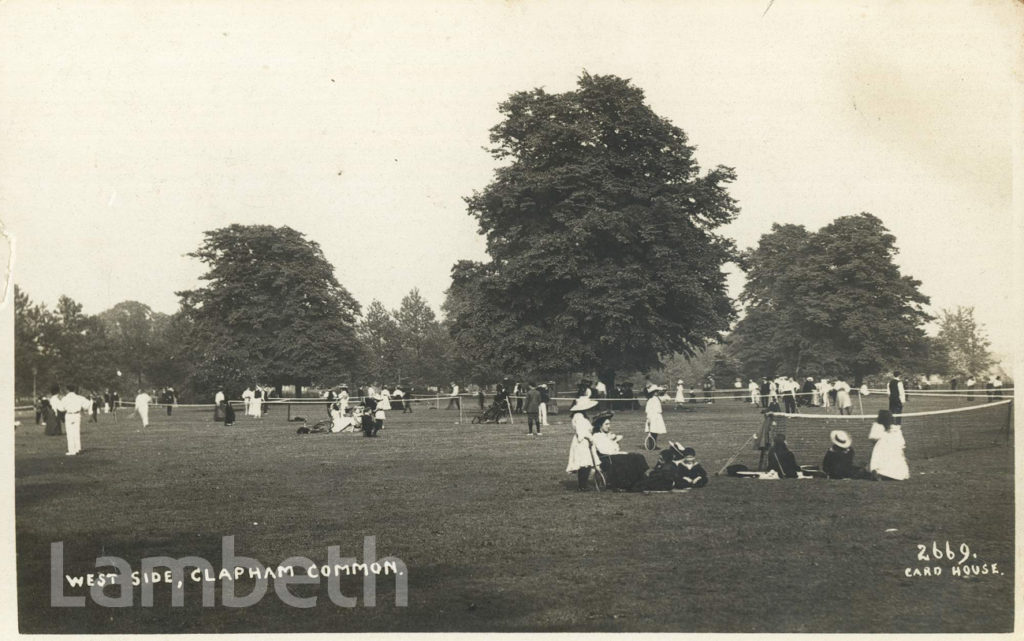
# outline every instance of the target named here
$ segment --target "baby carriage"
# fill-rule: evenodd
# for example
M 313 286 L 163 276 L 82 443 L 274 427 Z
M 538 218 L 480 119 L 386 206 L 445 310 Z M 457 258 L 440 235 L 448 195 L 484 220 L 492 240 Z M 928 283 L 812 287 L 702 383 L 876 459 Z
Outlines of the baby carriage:
M 489 408 L 471 419 L 471 424 L 480 424 L 491 423 L 500 424 L 503 418 L 508 418 L 510 411 L 507 396 L 499 396 Z

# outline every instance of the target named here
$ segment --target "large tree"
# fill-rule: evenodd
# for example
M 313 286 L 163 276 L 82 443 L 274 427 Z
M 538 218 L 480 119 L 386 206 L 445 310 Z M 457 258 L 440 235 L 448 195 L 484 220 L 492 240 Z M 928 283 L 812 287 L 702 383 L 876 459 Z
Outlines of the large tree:
M 348 372 L 358 352 L 355 325 L 361 307 L 337 281 L 332 266 L 325 258 L 318 244 L 292 228 L 236 224 L 205 233 L 204 243 L 191 255 L 206 264 L 210 270 L 201 277 L 209 284 L 197 289 L 179 292 L 185 322 L 191 326 L 189 357 L 195 368 L 193 386 L 209 390 L 220 384 L 240 387 L 248 383 L 309 385 L 312 381 L 335 380 Z
M 616 371 L 645 370 L 659 365 L 662 357 L 675 353 L 693 354 L 721 337 L 734 315 L 721 267 L 733 257 L 733 245 L 714 231 L 739 212 L 725 188 L 735 177 L 732 169 L 721 166 L 702 174 L 684 132 L 646 105 L 643 91 L 622 78 L 583 74 L 576 90 L 552 95 L 541 88 L 514 94 L 498 108 L 505 119 L 491 130 L 492 156 L 503 164 L 488 187 L 465 200 L 486 239 L 490 262 L 456 264 L 446 306 L 453 334 L 465 352 L 488 363 L 489 368 L 512 373 L 556 374 L 573 370 L 598 371 L 605 382 L 612 383 Z
M 111 337 L 115 360 L 124 372 L 131 375 L 134 384 L 138 387 L 143 386 L 144 375 L 155 361 L 154 347 L 157 339 L 154 325 L 155 315 L 149 306 L 136 301 L 123 301 L 97 315 L 106 328 L 107 335 Z
M 839 218 L 815 233 L 796 225 L 775 225 L 742 260 L 748 279 L 741 297 L 747 311 L 730 338 L 730 350 L 744 365 L 745 374 L 752 376 L 781 374 L 798 375 L 808 372 L 851 375 L 859 385 L 862 377 L 889 367 L 903 368 L 904 363 L 920 362 L 928 350 L 922 325 L 930 318 L 923 308 L 929 299 L 919 291 L 920 282 L 901 273 L 894 261 L 897 250 L 895 239 L 877 217 L 867 213 Z
M 974 319 L 974 307 L 958 307 L 954 310 L 943 309 L 938 319 L 939 329 L 937 340 L 948 356 L 950 373 L 963 376 L 984 374 L 995 362 L 989 350 L 990 343 L 983 329 Z
M 373 300 L 368 307 L 364 318 L 358 328 L 358 336 L 362 343 L 363 355 L 361 373 L 368 377 L 370 382 L 382 384 L 393 384 L 401 378 L 401 344 L 398 325 L 394 317 L 379 300 Z
M 46 392 L 56 380 L 53 366 L 55 347 L 51 342 L 56 332 L 54 315 L 44 305 L 34 303 L 28 295 L 17 284 L 14 291 L 15 315 L 14 338 L 15 376 L 15 390 L 19 397 Z
M 402 379 L 412 381 L 418 384 L 442 384 L 452 375 L 451 368 L 448 363 L 451 339 L 418 289 L 414 288 L 404 297 L 394 315 L 396 321 L 401 350 Z

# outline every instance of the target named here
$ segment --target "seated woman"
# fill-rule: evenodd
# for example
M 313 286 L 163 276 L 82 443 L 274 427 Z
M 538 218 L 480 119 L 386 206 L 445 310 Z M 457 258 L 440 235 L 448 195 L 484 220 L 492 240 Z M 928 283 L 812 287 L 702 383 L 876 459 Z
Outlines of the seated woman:
M 842 479 L 857 478 L 863 476 L 863 469 L 854 465 L 854 451 L 852 447 L 852 440 L 849 434 L 842 430 L 835 430 L 830 433 L 831 445 L 824 458 L 822 466 L 822 470 L 829 479 Z
M 596 451 L 608 487 L 612 489 L 630 490 L 644 478 L 649 467 L 644 456 L 639 453 L 626 453 L 621 450 L 618 442 L 622 440 L 622 435 L 615 435 L 610 432 L 612 414 L 608 412 L 597 416 L 593 421 L 593 431 L 590 438 L 593 447 Z
M 909 478 L 909 471 L 905 455 L 905 442 L 900 425 L 894 425 L 891 411 L 879 410 L 876 422 L 872 425 L 869 435 L 869 440 L 875 441 L 869 464 L 869 470 L 876 480 L 905 480 Z
M 800 469 L 796 461 L 795 456 L 789 449 L 786 443 L 784 434 L 778 433 L 773 436 L 773 444 L 768 452 L 768 469 L 776 472 L 780 478 L 798 478 Z

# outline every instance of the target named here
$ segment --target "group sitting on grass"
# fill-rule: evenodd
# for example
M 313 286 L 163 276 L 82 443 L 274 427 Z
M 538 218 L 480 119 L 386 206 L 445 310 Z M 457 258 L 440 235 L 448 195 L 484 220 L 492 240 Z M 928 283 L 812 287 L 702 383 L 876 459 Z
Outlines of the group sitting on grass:
M 668 449 L 662 451 L 654 468 L 650 468 L 643 454 L 622 451 L 620 444 L 622 437 L 611 432 L 613 412 L 603 412 L 590 419 L 586 412 L 597 407 L 599 402 L 588 397 L 579 397 L 570 409 L 573 432 L 566 471 L 577 475 L 577 491 L 589 490 L 590 475 L 594 471 L 606 488 L 619 491 L 656 492 L 677 491 L 703 487 L 708 483 L 708 474 L 697 460 L 695 450 L 670 440 Z M 904 480 L 910 477 L 904 453 L 905 443 L 899 425 L 893 423 L 892 416 L 888 410 L 881 409 L 868 437 L 875 443 L 867 469 L 855 465 L 852 438 L 844 430 L 833 430 L 830 435 L 830 445 L 820 468 L 798 465 L 795 455 L 787 446 L 785 433 L 775 433 L 767 451 L 767 472 L 748 472 L 738 471 L 737 475 L 761 478 L 804 478 Z
M 883 409 L 879 411 L 876 421 L 872 426 L 868 437 L 874 444 L 867 468 L 855 465 L 852 437 L 845 430 L 835 430 L 830 433 L 830 448 L 826 451 L 821 467 L 817 468 L 798 465 L 794 454 L 788 449 L 784 433 L 774 434 L 772 447 L 767 452 L 769 474 L 773 473 L 777 478 L 801 478 L 821 476 L 831 479 L 905 480 L 909 478 L 909 470 L 905 455 L 905 441 L 899 424 L 894 424 L 891 412 Z
M 669 448 L 662 452 L 655 467 L 651 470 L 643 454 L 621 451 L 620 443 L 622 437 L 611 432 L 613 412 L 606 412 L 596 415 L 592 423 L 586 412 L 598 406 L 598 402 L 587 397 L 579 397 L 570 409 L 574 434 L 570 446 L 567 472 L 577 474 L 577 491 L 586 491 L 589 487 L 589 481 L 592 470 L 601 478 L 608 489 L 620 491 L 651 492 L 666 492 L 702 487 L 708 483 L 708 475 L 696 459 L 695 450 L 670 441 Z

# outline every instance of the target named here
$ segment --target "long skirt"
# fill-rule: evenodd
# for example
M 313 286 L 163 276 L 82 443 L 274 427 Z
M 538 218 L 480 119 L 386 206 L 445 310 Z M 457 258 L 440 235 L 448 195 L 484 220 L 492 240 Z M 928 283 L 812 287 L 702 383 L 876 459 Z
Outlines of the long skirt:
M 648 464 L 643 454 L 637 453 L 623 453 L 607 456 L 601 456 L 602 468 L 606 478 L 607 486 L 612 489 L 629 490 L 640 484 L 649 468 Z
M 44 433 L 49 436 L 57 436 L 62 435 L 61 425 L 58 415 L 52 409 L 46 408 L 43 413 L 43 418 L 45 425 Z

